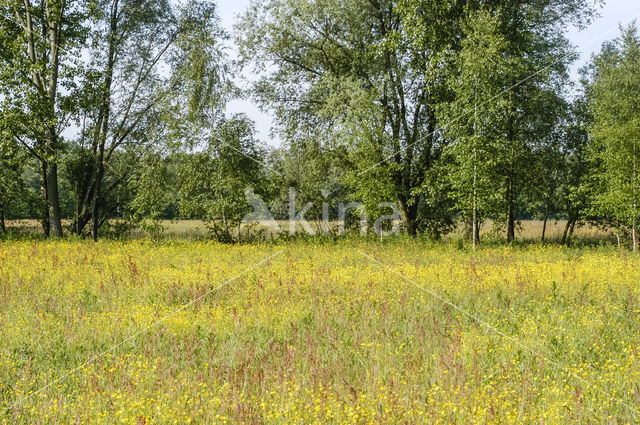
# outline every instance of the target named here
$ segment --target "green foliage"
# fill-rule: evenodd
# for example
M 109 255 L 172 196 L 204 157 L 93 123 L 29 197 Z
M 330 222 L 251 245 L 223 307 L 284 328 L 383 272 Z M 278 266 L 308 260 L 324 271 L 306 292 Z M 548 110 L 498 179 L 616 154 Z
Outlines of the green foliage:
M 333 217 L 337 216 L 338 202 L 346 200 L 351 194 L 344 182 L 345 173 L 349 166 L 346 149 L 339 147 L 334 149 L 313 139 L 308 139 L 289 144 L 273 152 L 271 161 L 273 164 L 270 179 L 275 188 L 275 192 L 272 196 L 271 210 L 275 217 L 282 219 L 289 219 L 290 188 L 295 188 L 296 192 L 295 203 L 296 210 L 300 210 L 309 204 L 313 205 L 305 214 L 305 218 L 312 220 L 321 221 L 323 213 L 321 205 L 326 204 L 329 208 L 328 213 Z
M 5 133 L 0 136 L 0 221 L 0 232 L 6 232 L 4 220 L 8 218 L 19 216 L 25 211 L 26 207 L 25 202 L 28 198 L 26 185 L 22 177 L 22 172 L 24 160 L 24 154 L 8 134 Z
M 452 95 L 451 101 L 440 104 L 437 109 L 442 122 L 446 123 L 444 130 L 445 137 L 453 139 L 445 149 L 443 171 L 448 177 L 456 208 L 464 218 L 472 218 L 474 207 L 479 221 L 496 212 L 502 199 L 501 182 L 497 175 L 503 166 L 500 147 L 504 138 L 506 119 L 509 115 L 509 104 L 506 98 L 500 95 L 509 79 L 509 72 L 514 62 L 507 57 L 508 42 L 500 32 L 501 18 L 481 9 L 480 13 L 469 11 L 463 24 L 464 37 L 460 51 L 454 54 L 447 82 Z
M 638 176 L 640 161 L 640 102 L 637 96 L 630 93 L 640 93 L 640 41 L 637 30 L 637 26 L 634 24 L 623 30 L 623 35 L 612 44 L 605 47 L 602 52 L 595 60 L 595 68 L 591 106 L 594 122 L 591 128 L 593 139 L 589 152 L 598 178 L 596 184 L 600 190 L 596 193 L 596 207 L 601 214 L 611 217 L 622 225 L 633 227 L 640 217 L 638 213 L 638 197 L 640 193 L 640 183 Z
M 480 191 L 482 214 L 497 216 L 506 212 L 511 236 L 520 199 L 533 189 L 529 183 L 540 178 L 530 165 L 557 125 L 557 119 L 564 105 L 559 94 L 565 82 L 569 45 L 564 35 L 568 23 L 584 24 L 594 13 L 593 5 L 584 0 L 534 2 L 513 1 L 481 5 L 476 2 L 386 1 L 376 2 L 344 1 L 266 0 L 254 4 L 239 25 L 241 35 L 238 40 L 244 59 L 263 71 L 266 63 L 271 65 L 254 86 L 253 94 L 263 106 L 274 111 L 281 134 L 293 144 L 311 138 L 346 147 L 351 166 L 344 179 L 353 194 L 371 211 L 378 202 L 396 201 L 409 233 L 413 234 L 420 228 L 445 232 L 451 216 L 450 209 L 439 207 L 454 202 L 458 212 L 468 216 L 470 171 L 476 163 L 476 191 Z M 473 133 L 469 107 L 481 102 L 479 132 Z M 447 183 L 433 172 L 455 173 L 460 174 Z M 433 192 L 439 187 L 448 187 L 451 193 Z
M 242 34 L 238 41 L 243 57 L 258 66 L 269 61 L 275 65 L 254 87 L 253 93 L 264 106 L 275 111 L 280 132 L 292 143 L 301 143 L 310 138 L 347 148 L 352 166 L 346 180 L 355 197 L 371 211 L 379 202 L 398 202 L 409 232 L 416 233 L 419 200 L 414 190 L 423 183 L 441 148 L 433 133 L 436 129 L 432 109 L 438 89 L 437 79 L 432 76 L 434 55 L 431 48 L 418 49 L 410 45 L 396 1 L 369 2 L 336 0 L 313 2 L 301 0 L 271 0 L 255 4 L 239 24 Z
M 638 215 L 638 162 L 640 158 L 640 43 L 635 25 L 625 29 L 621 38 L 606 45 L 595 59 L 580 95 L 571 103 L 566 95 L 568 66 L 574 58 L 565 34 L 570 25 L 583 26 L 593 17 L 598 0 L 509 0 L 500 2 L 409 0 L 262 0 L 253 3 L 237 25 L 237 42 L 244 65 L 252 65 L 259 75 L 249 92 L 263 109 L 273 112 L 283 146 L 269 151 L 257 143 L 252 123 L 246 116 L 225 116 L 226 101 L 241 94 L 229 77 L 236 67 L 224 51 L 227 39 L 212 1 L 128 0 L 0 0 L 0 213 L 5 217 L 39 217 L 45 234 L 62 235 L 61 218 L 72 218 L 72 233 L 98 237 L 98 229 L 116 233 L 136 224 L 154 235 L 161 234 L 160 220 L 176 216 L 207 220 L 215 237 L 226 242 L 241 240 L 241 219 L 252 210 L 246 193 L 260 195 L 275 217 L 282 219 L 294 208 L 319 223 L 326 210 L 335 218 L 341 202 L 355 201 L 372 217 L 388 214 L 389 204 L 397 205 L 407 233 L 439 238 L 456 227 L 456 221 L 493 221 L 513 242 L 518 217 L 567 217 L 564 241 L 569 240 L 576 224 L 588 221 L 635 232 Z M 290 206 L 290 186 L 298 191 Z
M 142 229 L 151 235 L 155 238 L 161 235 L 164 229 L 160 222 L 165 218 L 165 212 L 173 201 L 172 197 L 171 188 L 176 184 L 171 180 L 175 180 L 175 176 L 173 176 L 165 158 L 157 154 L 147 154 L 140 162 L 139 166 L 136 172 L 134 195 L 133 199 L 130 205 L 133 221 L 141 224 Z
M 253 123 L 246 116 L 236 115 L 222 122 L 211 135 L 204 151 L 181 156 L 177 173 L 179 184 L 179 208 L 181 216 L 189 218 L 202 218 L 208 222 L 212 232 L 217 239 L 228 243 L 240 239 L 240 225 L 244 216 L 253 210 L 246 200 L 246 191 L 253 189 L 259 194 L 263 185 L 263 167 L 264 151 L 255 140 Z

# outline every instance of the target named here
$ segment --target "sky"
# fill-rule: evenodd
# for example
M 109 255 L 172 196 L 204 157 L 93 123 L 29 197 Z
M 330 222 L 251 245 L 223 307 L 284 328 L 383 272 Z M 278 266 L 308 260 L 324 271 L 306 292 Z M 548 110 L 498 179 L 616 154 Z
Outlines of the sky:
M 600 10 L 599 15 L 589 27 L 581 31 L 571 28 L 568 33 L 568 37 L 575 46 L 581 55 L 580 60 L 573 66 L 574 76 L 577 76 L 577 70 L 588 61 L 592 54 L 598 51 L 603 42 L 615 38 L 619 34 L 618 25 L 623 24 L 628 24 L 635 18 L 640 18 L 640 3 L 635 0 L 606 0 L 605 6 Z M 245 113 L 255 121 L 259 138 L 264 142 L 273 146 L 279 146 L 280 140 L 269 135 L 273 120 L 272 115 L 260 111 L 258 107 L 250 100 L 234 100 L 228 106 L 228 113 Z M 218 0 L 219 14 L 223 26 L 229 33 L 233 33 L 233 26 L 238 16 L 242 14 L 250 4 L 250 0 Z M 244 75 L 250 79 L 252 75 Z

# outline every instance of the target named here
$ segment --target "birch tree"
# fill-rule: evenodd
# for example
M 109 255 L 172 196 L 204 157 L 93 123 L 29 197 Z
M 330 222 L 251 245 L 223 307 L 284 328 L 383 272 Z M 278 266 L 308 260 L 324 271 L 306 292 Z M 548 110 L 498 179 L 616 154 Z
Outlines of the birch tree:
M 118 207 L 107 202 L 113 192 L 118 190 L 136 175 L 135 166 L 121 169 L 119 174 L 110 164 L 116 152 L 126 150 L 139 160 L 151 151 L 159 149 L 166 141 L 188 136 L 176 129 L 191 121 L 203 120 L 210 106 L 218 109 L 224 84 L 221 45 L 224 35 L 218 24 L 214 2 L 191 0 L 177 6 L 167 0 L 102 0 L 97 3 L 97 10 L 93 23 L 91 52 L 94 59 L 89 65 L 84 82 L 85 107 L 79 119 L 83 131 L 77 141 L 76 163 L 81 166 L 75 168 L 77 205 L 73 228 L 75 233 L 82 234 L 86 225 L 91 222 L 90 234 L 97 240 L 100 226 Z M 172 132 L 178 132 L 178 136 L 172 137 Z
M 448 86 L 454 96 L 450 102 L 443 102 L 438 108 L 439 117 L 444 129 L 444 135 L 452 140 L 445 149 L 444 159 L 447 161 L 448 175 L 456 204 L 456 208 L 466 220 L 470 220 L 473 249 L 479 242 L 479 223 L 486 217 L 495 201 L 498 190 L 495 173 L 497 149 L 494 142 L 501 138 L 501 130 L 507 111 L 504 99 L 498 96 L 503 89 L 503 84 L 509 65 L 504 56 L 506 41 L 499 32 L 499 18 L 484 10 L 468 12 L 463 27 L 464 38 L 461 44 L 461 50 L 456 53 L 448 81 Z M 485 99 L 495 99 L 489 103 Z
M 594 122 L 592 126 L 592 134 L 593 141 L 590 151 L 591 158 L 597 166 L 596 171 L 599 177 L 601 192 L 596 194 L 596 203 L 600 212 L 629 227 L 631 234 L 633 250 L 637 251 L 638 204 L 640 192 L 640 181 L 638 174 L 640 170 L 640 100 L 635 94 L 640 93 L 640 40 L 637 27 L 635 23 L 622 30 L 622 34 L 611 46 L 605 46 L 602 53 L 595 59 L 595 73 L 592 88 L 593 92 L 591 106 Z
M 74 77 L 79 68 L 77 61 L 78 47 L 84 42 L 86 33 L 87 3 L 82 1 L 64 0 L 2 0 L 0 5 L 0 72 L 3 82 L 1 89 L 5 117 L 13 136 L 38 160 L 41 184 L 41 195 L 43 207 L 42 225 L 45 236 L 53 235 L 59 237 L 63 236 L 58 183 L 58 171 L 61 151 L 64 144 L 63 132 L 69 127 L 69 119 L 74 109 L 75 87 Z

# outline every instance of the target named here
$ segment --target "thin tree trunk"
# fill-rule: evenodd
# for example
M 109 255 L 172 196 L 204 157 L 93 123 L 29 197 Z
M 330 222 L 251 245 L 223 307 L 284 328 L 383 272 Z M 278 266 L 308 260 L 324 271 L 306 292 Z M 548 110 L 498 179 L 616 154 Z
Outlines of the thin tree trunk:
M 92 234 L 94 241 L 98 240 L 99 225 L 100 221 L 99 212 L 99 201 L 104 171 L 105 146 L 108 135 L 111 109 L 111 90 L 113 78 L 113 73 L 116 57 L 116 49 L 118 25 L 119 0 L 114 0 L 111 7 L 110 24 L 110 28 L 108 37 L 109 43 L 108 58 L 102 97 L 101 115 L 102 119 L 98 124 L 97 131 L 99 135 L 98 151 L 95 186 L 93 196 L 91 208 L 92 222 Z
M 541 237 L 541 241 L 544 242 L 545 240 L 547 224 L 550 210 L 550 198 L 549 198 L 546 203 L 545 212 L 544 216 L 542 233 Z
M 514 207 L 510 206 L 508 211 L 507 218 L 508 223 L 507 228 L 507 243 L 511 243 L 515 241 L 515 221 L 513 212 L 513 208 Z
M 571 227 L 569 233 L 569 239 L 573 238 L 575 227 L 577 220 L 574 218 L 572 222 Z
M 232 237 L 230 233 L 230 229 L 229 226 L 224 209 L 223 209 L 222 213 L 223 223 L 225 231 L 226 237 L 228 240 L 232 240 Z
M 89 188 L 89 183 L 87 177 L 87 173 L 85 172 L 79 185 L 83 185 L 81 187 L 77 192 L 76 201 L 76 207 L 74 215 L 74 220 L 72 228 L 72 233 L 79 236 L 81 235 L 85 225 L 86 225 L 86 203 L 88 198 Z
M 633 207 L 632 228 L 632 232 L 633 252 L 637 252 L 636 224 L 637 208 L 637 174 L 636 151 L 636 146 L 634 141 L 633 148 L 633 156 L 634 154 L 633 161 Z
M 52 234 L 57 237 L 63 237 L 63 230 L 61 220 L 61 213 L 59 197 L 57 155 L 58 143 L 57 128 L 49 123 L 47 131 L 47 149 L 53 160 L 48 164 L 47 171 L 47 191 L 49 203 L 49 214 Z M 45 16 L 49 31 L 50 59 L 50 78 L 47 93 L 48 107 L 48 111 L 52 119 L 56 115 L 56 105 L 60 59 L 59 54 L 59 37 L 62 25 L 64 9 L 54 16 L 48 5 Z
M 47 190 L 49 211 L 49 219 L 51 227 L 51 231 L 54 236 L 59 237 L 63 237 L 63 230 L 61 220 L 61 214 L 58 189 L 58 178 L 57 165 L 55 162 L 48 164 L 46 175 Z
M 511 243 L 515 241 L 515 223 L 513 199 L 513 191 L 512 182 L 510 178 L 507 185 L 507 221 L 507 243 Z
M 0 233 L 6 233 L 5 214 L 4 209 L 2 208 L 0 208 Z
M 508 131 L 507 140 L 510 145 L 510 153 L 508 169 L 507 182 L 506 202 L 507 204 L 507 243 L 512 244 L 515 240 L 515 219 L 514 215 L 515 201 L 514 185 L 515 167 L 514 163 L 515 161 L 515 149 L 514 144 L 515 134 L 513 118 L 510 118 L 508 124 Z M 510 95 L 514 95 L 512 91 Z
M 473 129 L 474 133 L 473 152 L 473 206 L 472 229 L 472 246 L 474 251 L 476 251 L 479 240 L 477 214 L 477 77 L 474 92 L 474 118 Z
M 101 185 L 101 181 L 103 178 L 103 158 L 104 150 L 105 149 L 101 148 L 101 154 L 99 154 L 98 165 L 98 169 L 96 174 L 96 178 L 95 191 L 93 195 L 91 207 L 91 213 L 92 221 L 91 232 L 93 240 L 97 242 L 99 235 L 99 225 L 100 221 L 99 210 L 99 201 Z
M 563 245 L 567 244 L 568 240 L 569 230 L 571 227 L 571 225 L 572 219 L 570 215 L 569 217 L 563 233 L 562 242 Z
M 474 165 L 474 181 L 473 208 L 472 231 L 472 236 L 473 240 L 472 244 L 474 252 L 476 250 L 479 243 L 479 229 L 477 217 L 477 195 L 475 187 L 475 182 L 476 178 L 475 171 L 475 163 Z
M 49 213 L 47 187 L 47 163 L 44 161 L 40 161 L 40 191 L 42 206 L 41 221 L 43 232 L 44 238 L 49 238 L 51 228 L 50 224 Z
M 25 29 L 26 33 L 29 59 L 33 67 L 32 74 L 32 79 L 34 84 L 41 92 L 45 90 L 40 73 L 35 66 L 37 62 L 36 56 L 34 35 L 32 17 L 30 12 L 29 3 L 26 3 L 25 14 Z M 47 189 L 47 164 L 45 160 L 40 159 L 40 193 L 42 205 L 41 206 L 41 223 L 43 231 L 43 235 L 46 239 L 50 237 L 50 226 Z

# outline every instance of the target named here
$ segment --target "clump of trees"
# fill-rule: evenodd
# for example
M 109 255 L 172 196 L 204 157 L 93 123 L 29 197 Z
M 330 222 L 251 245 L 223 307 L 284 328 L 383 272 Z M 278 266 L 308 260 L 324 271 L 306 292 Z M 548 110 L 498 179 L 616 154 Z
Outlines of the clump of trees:
M 358 208 L 375 215 L 380 205 L 395 204 L 407 233 L 440 237 L 462 222 L 474 247 L 480 243 L 480 227 L 490 218 L 501 227 L 508 242 L 515 240 L 518 217 L 538 217 L 544 221 L 541 239 L 545 239 L 548 219 L 561 217 L 568 220 L 562 242 L 569 242 L 577 224 L 591 222 L 628 232 L 637 249 L 640 143 L 638 129 L 640 81 L 640 44 L 635 24 L 624 29 L 620 38 L 607 44 L 583 71 L 577 96 L 567 70 L 576 57 L 564 33 L 571 25 L 583 27 L 596 15 L 598 5 L 586 0 L 514 1 L 489 2 L 405 0 L 264 0 L 255 2 L 238 22 L 236 42 L 243 66 L 255 69 L 258 78 L 247 93 L 235 88 L 230 77 L 237 65 L 225 53 L 231 39 L 222 31 L 213 1 L 53 0 L 8 0 L 0 3 L 0 231 L 5 232 L 6 218 L 39 217 L 44 235 L 60 237 L 65 230 L 97 239 L 108 223 L 128 221 L 154 233 L 161 232 L 160 220 L 179 217 L 206 220 L 218 240 L 237 241 L 242 218 L 252 211 L 246 193 L 260 196 L 276 218 L 286 218 L 288 210 L 304 210 L 307 218 L 326 226 L 327 211 L 337 214 L 339 201 L 359 201 Z M 284 142 L 278 150 L 260 144 L 249 116 L 225 114 L 226 101 L 235 96 L 251 96 L 275 117 L 274 129 Z M 289 187 L 297 188 L 292 202 Z
M 607 44 L 595 59 L 592 69 L 592 82 L 589 92 L 592 122 L 590 127 L 592 138 L 589 148 L 589 152 L 594 180 L 593 189 L 595 213 L 611 220 L 618 226 L 630 229 L 633 249 L 637 251 L 637 225 L 640 218 L 638 204 L 640 193 L 640 181 L 638 177 L 640 162 L 640 100 L 637 96 L 640 91 L 640 39 L 638 35 L 637 27 L 634 25 L 623 30 L 622 36 L 614 42 Z
M 163 154 L 171 143 L 181 143 L 213 124 L 204 118 L 219 118 L 228 89 L 224 71 L 226 65 L 222 42 L 225 36 L 218 23 L 214 2 L 191 0 L 186 2 L 121 0 L 76 1 L 58 0 L 9 0 L 0 3 L 0 66 L 3 138 L 8 143 L 18 143 L 40 175 L 41 219 L 44 236 L 63 236 L 62 217 L 72 219 L 70 232 L 80 235 L 89 233 L 96 240 L 101 227 L 110 219 L 123 214 L 126 209 L 139 209 L 141 196 L 133 193 L 142 187 L 135 182 L 151 153 Z M 73 210 L 72 217 L 62 209 L 60 172 L 63 172 Z

